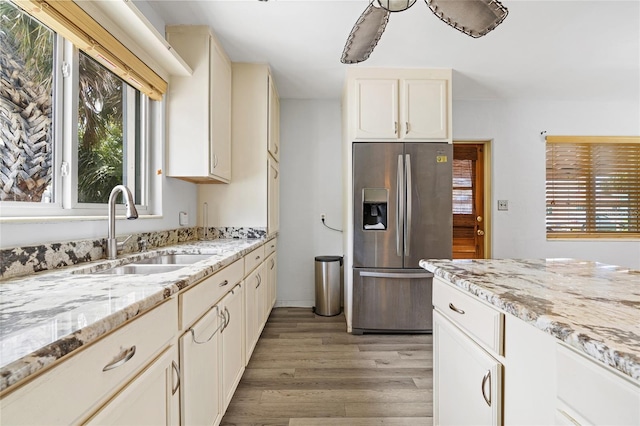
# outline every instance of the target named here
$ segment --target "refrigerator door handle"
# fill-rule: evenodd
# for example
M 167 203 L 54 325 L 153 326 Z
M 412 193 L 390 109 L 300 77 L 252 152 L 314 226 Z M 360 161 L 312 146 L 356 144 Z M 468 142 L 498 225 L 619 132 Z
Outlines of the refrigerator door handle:
M 406 222 L 404 238 L 404 246 L 405 256 L 408 256 L 410 253 L 410 244 L 412 221 L 412 183 L 411 162 L 411 158 L 410 154 L 405 154 L 406 162 Z
M 406 273 L 402 272 L 394 273 L 382 272 L 364 271 L 360 271 L 359 274 L 362 277 L 384 278 L 399 279 L 415 279 L 432 278 L 433 274 L 426 272 Z
M 403 192 L 404 172 L 403 167 L 404 163 L 402 157 L 402 155 L 398 155 L 397 168 L 397 177 L 396 200 L 396 250 L 397 256 L 403 256 L 402 249 L 400 238 L 402 230 L 401 229 L 401 225 L 403 221 L 404 215 L 404 197 Z

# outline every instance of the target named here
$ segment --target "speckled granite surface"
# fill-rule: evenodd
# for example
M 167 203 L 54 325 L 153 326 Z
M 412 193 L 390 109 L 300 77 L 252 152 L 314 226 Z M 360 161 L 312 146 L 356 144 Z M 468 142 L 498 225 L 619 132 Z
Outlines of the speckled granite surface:
M 460 288 L 550 334 L 558 339 L 640 382 L 640 271 L 594 262 L 569 259 L 517 260 L 424 260 L 419 263 L 422 267 Z
M 0 279 L 5 279 L 27 275 L 42 271 L 61 268 L 101 259 L 105 257 L 106 238 L 101 239 L 83 240 L 60 242 L 23 247 L 9 248 L 0 250 Z M 204 227 L 188 227 L 169 230 L 147 232 L 132 234 L 123 247 L 122 254 L 139 252 L 143 246 L 152 249 L 197 240 L 230 239 L 250 239 L 263 238 L 267 237 L 266 228 L 210 227 L 206 233 Z M 118 236 L 118 241 L 123 241 L 127 236 Z
M 78 348 L 91 342 L 122 324 L 129 319 L 143 313 L 184 288 L 197 282 L 243 256 L 264 243 L 266 239 L 219 239 L 210 241 L 194 241 L 171 246 L 158 250 L 131 255 L 111 261 L 104 260 L 73 267 L 34 274 L 24 277 L 5 280 L 0 283 L 0 391 L 15 384 Z M 85 272 L 100 270 L 165 253 L 212 254 L 210 258 L 171 272 L 148 275 L 94 275 Z

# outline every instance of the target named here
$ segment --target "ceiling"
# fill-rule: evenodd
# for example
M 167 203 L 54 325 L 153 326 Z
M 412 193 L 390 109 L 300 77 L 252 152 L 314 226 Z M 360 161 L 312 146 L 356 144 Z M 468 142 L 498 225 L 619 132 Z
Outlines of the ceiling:
M 640 1 L 522 0 L 502 0 L 510 14 L 499 27 L 482 38 L 474 39 L 446 25 L 431 13 L 422 0 L 407 11 L 392 14 L 385 32 L 370 58 L 358 66 L 375 67 L 417 67 L 450 68 L 454 70 L 454 99 L 489 99 L 514 98 L 569 100 L 623 100 L 640 102 Z M 207 24 L 213 29 L 233 62 L 269 62 L 282 98 L 340 98 L 346 66 L 339 62 L 345 41 L 353 25 L 368 4 L 368 0 L 333 1 L 329 0 L 213 0 L 189 1 L 147 0 L 148 4 L 166 24 Z

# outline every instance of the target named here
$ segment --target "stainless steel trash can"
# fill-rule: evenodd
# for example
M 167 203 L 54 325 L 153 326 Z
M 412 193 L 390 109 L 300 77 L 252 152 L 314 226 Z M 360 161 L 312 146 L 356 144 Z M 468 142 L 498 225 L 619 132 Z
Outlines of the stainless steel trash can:
M 341 306 L 342 256 L 317 256 L 315 259 L 315 313 L 322 316 L 332 316 L 340 314 L 341 310 Z

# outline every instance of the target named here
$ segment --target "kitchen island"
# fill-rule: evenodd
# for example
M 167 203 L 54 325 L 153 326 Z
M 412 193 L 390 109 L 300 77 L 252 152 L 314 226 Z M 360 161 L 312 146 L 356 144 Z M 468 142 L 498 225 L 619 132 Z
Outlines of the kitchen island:
M 443 326 L 434 326 L 434 370 L 435 389 L 434 416 L 437 424 L 439 412 L 446 418 L 446 389 L 438 390 L 439 371 L 449 354 L 439 352 L 438 344 L 448 344 L 443 337 L 449 332 L 467 338 L 497 365 L 487 368 L 487 374 L 477 387 L 494 413 L 489 415 L 489 424 L 551 423 L 562 424 L 615 423 L 640 422 L 640 271 L 593 262 L 569 259 L 505 260 L 422 260 L 421 266 L 434 274 L 434 320 Z M 490 369 L 497 379 L 490 383 Z M 456 342 L 467 345 L 460 337 Z

